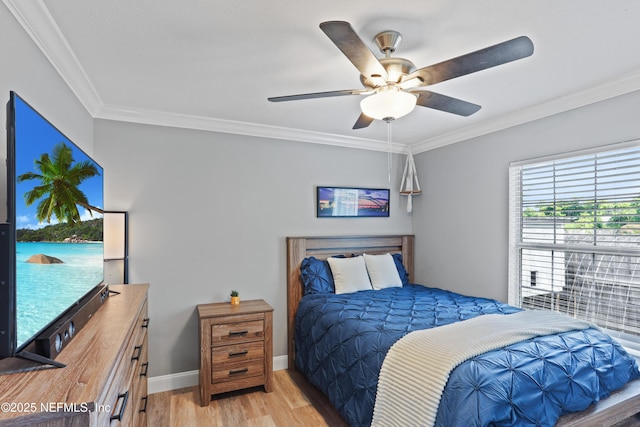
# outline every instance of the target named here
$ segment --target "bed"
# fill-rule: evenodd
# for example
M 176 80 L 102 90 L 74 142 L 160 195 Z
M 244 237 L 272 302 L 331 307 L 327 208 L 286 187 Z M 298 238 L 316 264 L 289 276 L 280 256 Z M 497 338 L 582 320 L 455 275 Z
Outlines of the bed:
M 300 265 L 306 257 L 321 260 L 336 256 L 350 256 L 364 254 L 393 254 L 396 259 L 401 258 L 406 274 L 405 282 L 411 282 L 414 264 L 412 235 L 392 236 L 341 236 L 287 237 L 288 359 L 289 369 L 301 371 L 311 384 L 319 388 L 345 420 L 352 425 L 370 425 L 373 416 L 378 376 L 386 352 L 395 340 L 412 331 L 451 322 L 445 318 L 451 317 L 450 321 L 493 313 L 508 315 L 516 313 L 519 309 L 491 300 L 457 295 L 441 290 L 408 283 L 400 288 L 358 292 L 358 299 L 366 299 L 365 306 L 385 307 L 385 315 L 389 314 L 388 302 L 394 302 L 393 310 L 399 313 L 392 323 L 402 317 L 412 319 L 409 326 L 396 325 L 388 329 L 397 329 L 396 333 L 389 335 L 372 335 L 365 328 L 381 329 L 376 326 L 352 326 L 346 329 L 357 328 L 356 348 L 377 348 L 372 352 L 349 351 L 349 344 L 328 344 L 335 350 L 322 350 L 322 343 L 309 345 L 305 343 L 309 335 L 319 335 L 317 331 L 336 329 L 332 325 L 337 323 L 336 312 L 339 316 L 364 317 L 356 314 L 359 309 L 351 306 L 351 294 L 335 295 L 311 295 L 303 300 Z M 567 336 L 540 337 L 541 343 L 532 343 L 537 348 L 556 344 L 547 342 L 560 339 L 563 343 L 572 342 L 577 334 L 581 340 L 594 341 L 600 349 L 607 348 L 611 364 L 621 364 L 610 373 L 603 372 L 600 377 L 588 379 L 581 371 L 567 374 L 583 378 L 583 382 L 576 381 L 571 394 L 581 395 L 576 403 L 563 397 L 567 393 L 561 391 L 545 399 L 558 401 L 562 411 L 579 411 L 565 414 L 557 420 L 557 426 L 611 426 L 640 412 L 640 381 L 632 380 L 637 374 L 636 362 L 627 360 L 614 344 L 598 342 L 604 338 L 592 336 L 590 330 L 566 332 Z M 492 359 L 493 351 L 460 365 L 451 372 L 450 383 L 443 394 L 437 420 L 441 425 L 456 424 L 455 415 L 484 408 L 488 403 L 482 402 L 459 409 L 454 396 L 464 389 L 460 379 L 482 364 L 501 365 L 495 361 L 521 349 L 509 349 Z M 502 418 L 523 424 L 522 420 L 530 420 L 532 424 L 551 425 L 549 420 L 558 418 L 553 409 L 540 409 L 540 405 L 527 403 L 523 396 L 530 394 L 523 383 L 512 381 L 513 395 L 509 396 L 510 402 L 500 404 L 501 411 L 508 413 L 510 405 L 519 408 L 532 406 L 536 408 L 533 415 L 519 415 L 507 414 Z M 425 307 L 429 298 L 443 302 L 454 297 L 458 308 L 452 313 L 445 308 L 436 321 L 415 318 L 406 313 L 429 311 Z M 400 292 L 408 292 L 419 306 L 402 307 Z M 531 371 L 525 373 L 537 383 L 544 383 L 548 369 L 542 369 L 545 375 Z M 327 324 L 321 327 L 322 317 L 312 317 L 327 307 Z M 604 385 L 594 396 L 586 396 L 594 386 L 594 381 Z M 492 372 L 489 377 L 501 378 L 504 372 Z M 543 388 L 555 389 L 554 384 L 541 384 Z M 585 408 L 585 399 L 597 401 Z M 473 425 L 464 414 L 465 425 Z M 357 365 L 358 369 L 350 370 L 344 367 Z M 564 352 L 556 351 L 557 357 L 562 357 Z M 349 309 L 338 309 L 342 304 Z M 494 388 L 490 381 L 486 387 Z M 526 345 L 518 342 L 515 347 Z M 366 339 L 377 340 L 373 344 Z

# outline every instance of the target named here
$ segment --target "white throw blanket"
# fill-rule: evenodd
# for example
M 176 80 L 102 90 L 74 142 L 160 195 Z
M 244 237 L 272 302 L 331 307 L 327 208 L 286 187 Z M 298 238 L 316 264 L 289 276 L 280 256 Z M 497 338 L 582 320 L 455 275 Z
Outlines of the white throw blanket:
M 417 331 L 408 334 L 393 345 L 387 354 L 380 371 L 372 425 L 382 427 L 430 426 L 434 425 L 441 396 L 451 371 L 462 362 L 478 355 L 538 336 L 549 335 L 574 330 L 588 329 L 596 326 L 588 322 L 574 319 L 552 311 L 524 311 L 509 315 L 490 314 L 435 328 Z

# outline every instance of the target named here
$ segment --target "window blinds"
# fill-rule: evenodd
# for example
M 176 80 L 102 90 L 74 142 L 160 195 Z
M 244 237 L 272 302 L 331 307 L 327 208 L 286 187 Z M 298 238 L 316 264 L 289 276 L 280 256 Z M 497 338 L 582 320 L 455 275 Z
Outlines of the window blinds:
M 640 140 L 601 149 L 577 153 L 566 156 L 512 164 L 510 168 L 510 278 L 509 303 L 525 308 L 553 310 L 593 322 L 604 328 L 633 336 L 640 336 Z

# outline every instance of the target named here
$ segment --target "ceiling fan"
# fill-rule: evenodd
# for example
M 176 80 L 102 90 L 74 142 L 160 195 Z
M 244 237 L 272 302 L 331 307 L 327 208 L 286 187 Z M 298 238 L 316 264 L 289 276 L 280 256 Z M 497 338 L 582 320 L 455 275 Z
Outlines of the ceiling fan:
M 361 101 L 362 112 L 352 129 L 366 128 L 376 119 L 389 122 L 409 113 L 417 105 L 467 117 L 482 108 L 476 104 L 423 89 L 424 87 L 530 56 L 533 52 L 533 43 L 528 37 L 522 36 L 429 66 L 417 69 L 411 61 L 398 57 L 390 57 L 401 41 L 401 34 L 395 31 L 384 31 L 375 36 L 374 40 L 385 58 L 378 59 L 362 41 L 348 22 L 338 21 L 328 21 L 320 24 L 321 29 L 353 64 L 361 74 L 360 78 L 364 89 L 341 90 L 272 97 L 268 101 L 276 102 L 350 95 L 369 95 Z

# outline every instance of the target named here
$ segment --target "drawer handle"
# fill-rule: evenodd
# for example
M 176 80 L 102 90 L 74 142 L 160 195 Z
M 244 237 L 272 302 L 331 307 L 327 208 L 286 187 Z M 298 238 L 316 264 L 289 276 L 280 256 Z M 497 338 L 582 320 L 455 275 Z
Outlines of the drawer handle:
M 144 318 L 141 326 L 143 328 L 148 328 L 149 326 L 150 318 Z
M 229 336 L 242 336 L 248 334 L 248 330 L 243 330 L 245 331 L 231 331 L 229 332 Z
M 118 395 L 115 407 L 117 407 L 118 400 L 122 400 L 122 403 L 120 407 L 120 410 L 117 415 L 113 415 L 110 417 L 110 421 L 116 420 L 121 421 L 122 421 L 125 412 L 129 394 L 129 391 L 126 392 Z
M 145 396 L 140 399 L 143 401 L 144 401 L 144 405 L 142 409 L 139 410 L 139 413 L 146 413 L 147 406 L 148 402 L 148 396 Z
M 143 369 L 141 373 L 140 374 L 141 377 L 146 377 L 147 375 L 149 363 L 147 362 L 142 364 Z
M 134 347 L 134 354 L 131 359 L 131 361 L 134 361 L 139 360 L 142 352 L 142 345 L 140 345 Z
M 244 351 L 234 352 L 229 352 L 229 357 L 243 356 L 248 354 L 249 351 L 247 350 L 242 350 Z
M 247 368 L 243 368 L 241 369 L 230 370 L 229 372 L 229 375 L 232 375 L 244 373 L 248 372 L 249 369 Z

